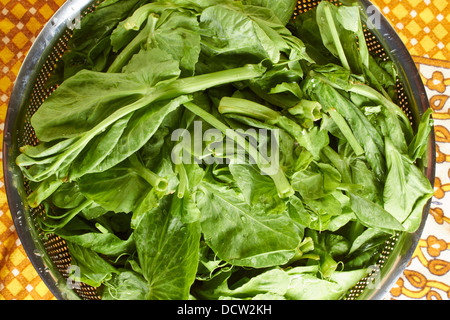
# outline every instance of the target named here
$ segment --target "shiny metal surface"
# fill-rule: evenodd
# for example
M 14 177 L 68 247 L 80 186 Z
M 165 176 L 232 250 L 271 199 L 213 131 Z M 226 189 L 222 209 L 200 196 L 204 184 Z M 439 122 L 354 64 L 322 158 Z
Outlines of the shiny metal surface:
M 20 146 L 30 133 L 24 124 L 30 115 L 30 100 L 33 94 L 40 91 L 46 79 L 45 74 L 51 72 L 51 61 L 59 57 L 51 57 L 55 52 L 55 47 L 67 41 L 68 35 L 67 30 L 76 26 L 76 19 L 83 16 L 82 12 L 95 3 L 91 0 L 68 0 L 56 13 L 40 33 L 28 54 L 19 73 L 12 93 L 5 123 L 3 152 L 5 185 L 10 209 L 19 237 L 28 256 L 41 277 L 57 299 L 88 299 L 93 297 L 88 289 L 74 291 L 67 282 L 65 268 L 70 261 L 70 256 L 56 262 L 55 256 L 66 254 L 64 250 L 59 248 L 49 251 L 49 247 L 54 245 L 52 241 L 44 240 L 33 218 L 33 214 L 23 201 L 26 196 L 25 182 L 20 171 L 15 165 L 15 159 L 19 152 Z M 421 115 L 429 106 L 425 90 L 414 62 L 403 43 L 389 23 L 375 7 L 367 0 L 356 1 L 346 0 L 344 4 L 357 3 L 361 8 L 361 12 L 366 15 L 366 20 L 375 17 L 379 23 L 371 31 L 383 48 L 389 58 L 393 60 L 399 69 L 399 80 L 403 87 L 407 103 L 407 109 L 413 123 L 417 124 Z M 356 287 L 349 292 L 348 299 L 382 299 L 398 278 L 409 261 L 416 247 L 425 224 L 430 205 L 430 201 L 424 209 L 421 227 L 413 234 L 402 233 L 389 240 L 373 273 L 367 279 L 363 279 Z M 430 181 L 434 182 L 435 162 L 435 151 L 434 134 L 429 140 L 428 158 L 425 167 L 425 172 Z M 299 1 L 299 6 L 304 3 L 315 6 L 318 1 Z M 49 93 L 43 93 L 42 100 Z M 64 51 L 63 47 L 56 51 Z M 64 246 L 58 242 L 56 246 Z

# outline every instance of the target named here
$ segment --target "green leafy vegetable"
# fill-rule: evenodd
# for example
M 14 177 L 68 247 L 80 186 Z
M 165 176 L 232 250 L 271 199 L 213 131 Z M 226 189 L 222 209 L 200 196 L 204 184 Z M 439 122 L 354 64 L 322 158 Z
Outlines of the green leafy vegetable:
M 324 0 L 314 9 L 293 17 L 296 0 L 175 0 L 171 1 L 125 0 L 105 0 L 75 28 L 66 52 L 57 64 L 48 85 L 57 87 L 30 119 L 40 143 L 22 146 L 16 161 L 29 183 L 28 206 L 43 208 L 44 214 L 36 218 L 43 232 L 58 235 L 66 242 L 72 258 L 69 278 L 95 287 L 101 299 L 340 299 L 369 273 L 370 266 L 375 265 L 386 240 L 397 232 L 415 232 L 420 225 L 424 207 L 434 192 L 423 171 L 432 125 L 431 110 L 426 110 L 415 127 L 395 102 L 396 68 L 392 61 L 371 57 L 364 35 L 362 14 L 357 6 L 336 6 Z
M 291 222 L 289 217 L 284 214 L 265 212 L 260 209 L 255 212 L 245 201 L 244 197 L 241 193 L 237 193 L 232 189 L 216 184 L 212 184 L 204 181 L 200 187 L 204 195 L 198 200 L 198 206 L 202 215 L 201 222 L 205 240 L 222 260 L 228 261 L 235 265 L 257 267 L 255 268 L 284 264 L 293 256 L 301 240 L 301 235 L 295 224 Z
M 200 235 L 198 223 L 194 223 L 186 224 L 182 223 L 180 218 L 172 214 L 173 200 L 171 203 L 170 198 L 165 198 L 159 207 L 149 211 L 140 222 L 134 233 L 134 237 L 136 245 L 136 249 L 144 278 L 148 281 L 149 291 L 147 299 L 187 299 L 189 295 L 189 289 L 195 277 L 198 261 L 198 250 Z

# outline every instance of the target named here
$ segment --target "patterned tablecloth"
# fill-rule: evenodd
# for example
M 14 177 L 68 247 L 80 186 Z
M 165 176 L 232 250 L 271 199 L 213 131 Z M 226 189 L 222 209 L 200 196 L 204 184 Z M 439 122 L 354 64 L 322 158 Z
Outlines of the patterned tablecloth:
M 384 299 L 435 299 L 450 300 L 450 99 L 450 0 L 372 0 L 375 4 L 396 29 L 416 62 L 426 88 L 431 107 L 434 111 L 437 157 L 435 187 L 435 193 L 423 235 L 408 266 Z M 4 123 L 9 99 L 15 79 L 29 48 L 44 25 L 66 0 L 0 0 L 0 139 L 3 135 Z M 45 300 L 56 299 L 42 281 L 28 259 L 16 233 L 8 206 L 3 181 L 3 171 L 0 173 L 0 300 L 23 299 Z

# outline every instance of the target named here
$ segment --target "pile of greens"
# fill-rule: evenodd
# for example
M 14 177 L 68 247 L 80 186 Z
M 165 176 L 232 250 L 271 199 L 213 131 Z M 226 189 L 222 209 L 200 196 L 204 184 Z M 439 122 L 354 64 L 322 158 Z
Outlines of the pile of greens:
M 46 214 L 38 218 L 41 228 L 47 233 L 63 237 L 71 253 L 74 279 L 96 287 L 102 299 L 339 299 L 364 276 L 376 261 L 385 241 L 397 232 L 414 232 L 420 224 L 423 207 L 434 192 L 421 167 L 432 125 L 429 110 L 415 129 L 396 102 L 396 70 L 392 62 L 371 56 L 364 38 L 359 6 L 335 6 L 323 0 L 317 8 L 292 18 L 296 0 L 174 0 L 170 2 L 138 0 L 105 0 L 75 29 L 65 54 L 55 67 L 49 83 L 58 87 L 30 119 L 40 144 L 23 146 L 16 161 L 30 185 L 29 206 L 45 208 Z M 203 141 L 202 136 L 211 128 L 239 147 L 231 154 L 214 147 L 214 139 Z M 278 140 L 279 166 L 269 172 L 261 147 Z M 173 139 L 173 131 L 185 128 L 193 140 L 202 140 L 200 154 L 187 139 Z M 277 132 L 279 139 L 260 135 L 261 129 Z M 251 137 L 240 134 L 239 129 L 256 133 Z M 202 132 L 194 136 L 200 123 Z

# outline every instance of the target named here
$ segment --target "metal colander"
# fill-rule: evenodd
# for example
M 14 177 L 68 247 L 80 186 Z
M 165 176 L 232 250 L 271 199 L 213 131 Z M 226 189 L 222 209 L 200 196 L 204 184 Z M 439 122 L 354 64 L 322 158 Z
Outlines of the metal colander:
M 72 33 L 72 27 L 93 10 L 100 1 L 86 0 L 68 0 L 56 13 L 43 29 L 30 50 L 17 77 L 8 108 L 4 132 L 4 145 L 3 152 L 5 185 L 10 209 L 18 235 L 29 258 L 40 276 L 57 299 L 99 299 L 95 288 L 84 284 L 73 286 L 68 278 L 71 258 L 65 241 L 56 235 L 46 234 L 40 229 L 35 217 L 43 213 L 43 207 L 32 209 L 25 205 L 24 199 L 29 192 L 28 185 L 20 170 L 15 164 L 15 160 L 19 153 L 19 147 L 27 144 L 36 145 L 38 141 L 30 122 L 30 118 L 48 96 L 55 90 L 56 86 L 48 87 L 46 84 L 57 61 L 62 57 Z M 377 28 L 366 29 L 365 33 L 371 54 L 382 59 L 391 59 L 398 68 L 397 95 L 397 102 L 408 116 L 413 125 L 417 125 L 422 114 L 429 106 L 425 90 L 415 64 L 404 45 L 390 24 L 368 0 L 347 0 L 343 4 L 358 3 L 365 12 L 378 19 Z M 396 281 L 411 258 L 422 232 L 430 205 L 429 201 L 423 212 L 422 224 L 414 234 L 398 233 L 386 241 L 377 263 L 370 274 L 348 292 L 345 299 L 381 299 Z M 430 181 L 434 181 L 435 151 L 434 136 L 431 134 L 424 171 Z M 316 7 L 320 1 L 308 0 L 299 0 L 294 16 Z M 333 0 L 338 6 L 341 2 Z

